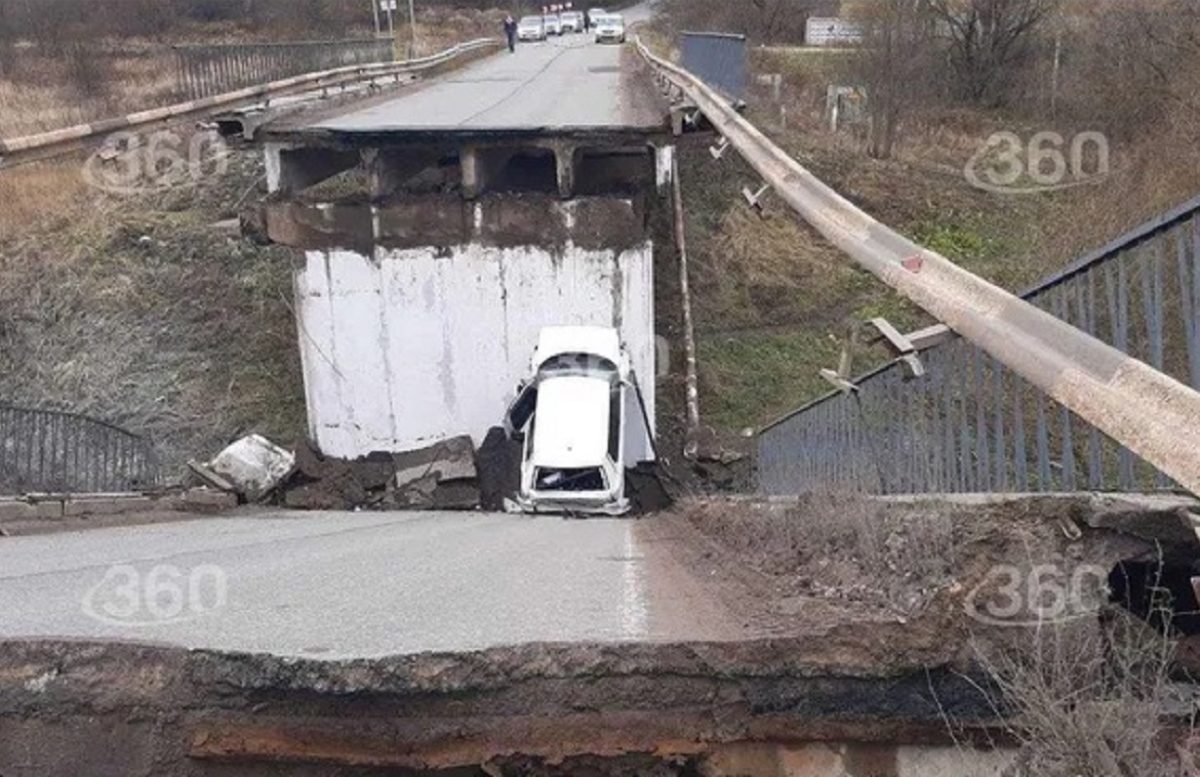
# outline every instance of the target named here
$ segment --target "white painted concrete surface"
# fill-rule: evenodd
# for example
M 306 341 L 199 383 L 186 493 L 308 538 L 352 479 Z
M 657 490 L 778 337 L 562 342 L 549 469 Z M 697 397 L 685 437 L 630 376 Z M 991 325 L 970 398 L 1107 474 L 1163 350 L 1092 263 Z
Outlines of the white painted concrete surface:
M 620 332 L 643 388 L 650 417 L 654 418 L 655 345 L 652 244 L 647 241 L 629 250 L 588 250 L 569 244 L 559 250 L 538 247 L 498 248 L 476 244 L 399 250 L 377 249 L 375 258 L 348 251 L 308 251 L 306 265 L 295 277 L 299 334 L 311 436 L 326 455 L 351 458 L 377 451 L 403 451 L 459 434 L 470 434 L 478 444 L 491 427 L 498 425 L 524 377 L 541 328 L 548 325 L 610 325 Z M 630 461 L 651 459 L 646 440 Z

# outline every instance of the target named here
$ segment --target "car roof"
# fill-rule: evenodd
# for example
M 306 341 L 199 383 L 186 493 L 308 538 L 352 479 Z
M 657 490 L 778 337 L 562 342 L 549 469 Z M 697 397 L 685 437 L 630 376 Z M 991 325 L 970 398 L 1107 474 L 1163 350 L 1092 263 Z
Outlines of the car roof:
M 533 464 L 539 467 L 574 468 L 597 467 L 606 461 L 608 446 L 611 383 L 602 376 L 563 375 L 549 378 L 539 383 L 537 406 L 534 423 Z

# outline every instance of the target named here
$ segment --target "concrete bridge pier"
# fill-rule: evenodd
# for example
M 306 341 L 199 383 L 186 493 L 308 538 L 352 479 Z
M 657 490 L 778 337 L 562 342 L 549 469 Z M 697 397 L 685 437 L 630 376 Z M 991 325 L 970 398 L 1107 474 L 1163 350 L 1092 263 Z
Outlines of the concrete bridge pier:
M 612 326 L 619 331 L 636 371 L 653 424 L 656 405 L 655 242 L 651 215 L 667 203 L 671 147 L 658 136 L 583 135 L 521 137 L 373 138 L 358 143 L 272 142 L 265 147 L 271 196 L 263 211 L 261 228 L 272 241 L 299 249 L 304 257 L 295 273 L 296 308 L 311 438 L 325 454 L 353 459 L 377 451 L 403 451 L 451 436 L 469 433 L 478 443 L 501 419 L 521 380 L 528 375 L 533 348 L 543 326 L 572 324 Z M 625 453 L 629 462 L 652 459 L 650 439 L 632 441 Z M 641 408 L 631 403 L 626 417 L 641 418 Z

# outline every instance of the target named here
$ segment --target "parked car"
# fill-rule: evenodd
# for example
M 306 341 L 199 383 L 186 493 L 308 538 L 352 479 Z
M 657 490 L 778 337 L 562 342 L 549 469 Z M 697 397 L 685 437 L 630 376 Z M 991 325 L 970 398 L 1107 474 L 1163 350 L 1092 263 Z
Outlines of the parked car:
M 543 328 L 531 363 L 533 377 L 522 386 L 505 419 L 505 427 L 513 438 L 524 437 L 518 505 L 526 512 L 556 512 L 619 515 L 631 508 L 625 493 L 626 435 L 643 427 L 626 423 L 627 392 L 636 391 L 629 360 L 614 328 L 576 326 Z
M 592 8 L 586 12 L 590 24 L 593 28 L 600 18 L 607 15 L 608 12 L 602 8 Z
M 518 38 L 522 41 L 541 41 L 546 40 L 546 30 L 542 16 L 529 16 L 521 19 L 518 26 Z
M 546 35 L 562 35 L 562 24 L 559 15 L 555 14 L 549 14 L 544 17 L 544 23 Z
M 595 39 L 597 43 L 626 43 L 626 31 L 623 16 L 616 14 L 607 14 L 602 16 L 595 23 Z
M 582 13 L 573 11 L 561 13 L 560 17 L 562 30 L 562 34 L 571 33 L 582 33 L 584 30 L 584 21 Z

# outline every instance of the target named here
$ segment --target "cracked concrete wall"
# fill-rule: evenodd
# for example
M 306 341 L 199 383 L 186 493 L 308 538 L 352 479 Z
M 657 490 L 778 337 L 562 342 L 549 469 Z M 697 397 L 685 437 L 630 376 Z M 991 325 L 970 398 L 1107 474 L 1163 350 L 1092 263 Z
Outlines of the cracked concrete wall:
M 373 257 L 349 250 L 310 250 L 295 280 L 299 332 L 311 436 L 327 455 L 352 458 L 378 451 L 402 451 L 460 434 L 470 434 L 478 445 L 490 427 L 499 425 L 520 381 L 528 374 L 539 331 L 546 325 L 596 325 L 617 327 L 643 385 L 651 419 L 655 411 L 655 359 L 653 245 L 648 239 L 629 248 L 600 250 L 568 243 L 555 247 L 497 247 L 474 242 L 458 246 L 397 249 L 376 248 Z M 632 444 L 630 461 L 651 459 L 648 440 Z

